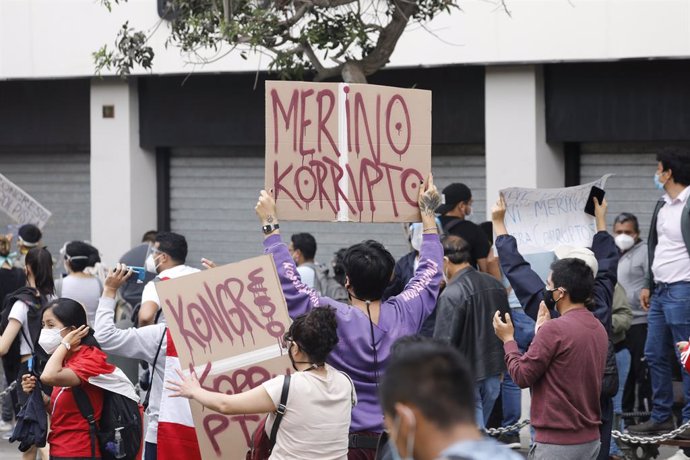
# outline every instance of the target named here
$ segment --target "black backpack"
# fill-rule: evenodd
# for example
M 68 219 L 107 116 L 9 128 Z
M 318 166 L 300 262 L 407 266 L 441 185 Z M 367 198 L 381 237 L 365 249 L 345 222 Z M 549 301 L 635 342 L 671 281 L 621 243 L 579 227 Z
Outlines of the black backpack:
M 102 460 L 134 460 L 140 451 L 142 443 L 142 418 L 139 404 L 129 398 L 118 393 L 103 389 L 104 402 L 100 421 L 95 419 L 94 411 L 88 396 L 80 386 L 72 387 L 72 392 L 76 403 L 82 415 L 88 421 L 91 440 L 91 457 L 96 459 L 96 442 L 99 446 Z

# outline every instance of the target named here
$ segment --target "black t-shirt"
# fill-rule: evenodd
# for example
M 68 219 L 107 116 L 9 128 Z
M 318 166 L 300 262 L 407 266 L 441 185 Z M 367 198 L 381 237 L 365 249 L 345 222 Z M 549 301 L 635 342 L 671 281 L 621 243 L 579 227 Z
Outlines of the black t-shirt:
M 0 310 L 4 304 L 4 300 L 7 295 L 26 285 L 24 270 L 14 267 L 10 269 L 0 268 Z
M 487 237 L 482 229 L 476 224 L 467 220 L 462 220 L 455 217 L 441 216 L 440 219 L 444 233 L 461 237 L 470 245 L 471 251 L 471 263 L 473 267 L 477 268 L 477 259 L 487 258 L 491 246 Z

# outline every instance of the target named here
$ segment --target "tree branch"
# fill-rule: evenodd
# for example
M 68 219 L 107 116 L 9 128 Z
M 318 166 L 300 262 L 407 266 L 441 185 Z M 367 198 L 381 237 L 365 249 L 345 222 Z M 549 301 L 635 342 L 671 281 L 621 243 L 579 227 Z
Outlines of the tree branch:
M 283 21 L 278 24 L 279 27 L 290 28 L 299 22 L 312 7 L 311 5 L 304 3 L 300 7 L 296 9 L 295 13 L 290 17 Z

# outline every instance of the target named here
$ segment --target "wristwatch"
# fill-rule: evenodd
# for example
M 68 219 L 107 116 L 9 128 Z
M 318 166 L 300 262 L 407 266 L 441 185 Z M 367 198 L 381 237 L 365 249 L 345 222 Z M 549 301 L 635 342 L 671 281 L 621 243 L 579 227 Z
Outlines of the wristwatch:
M 71 346 L 68 342 L 64 341 L 62 341 L 61 344 L 62 345 L 66 348 L 67 351 L 70 351 L 71 347 Z
M 280 227 L 278 223 L 274 224 L 268 224 L 261 227 L 262 230 L 264 234 L 269 234 L 276 230 L 278 230 Z

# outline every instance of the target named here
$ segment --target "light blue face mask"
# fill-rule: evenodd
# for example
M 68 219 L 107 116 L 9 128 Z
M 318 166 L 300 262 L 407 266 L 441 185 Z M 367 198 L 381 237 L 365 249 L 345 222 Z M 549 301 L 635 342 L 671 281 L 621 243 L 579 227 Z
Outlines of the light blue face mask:
M 666 184 L 662 184 L 659 179 L 660 175 L 657 171 L 654 175 L 654 183 L 657 189 L 662 190 L 664 190 L 664 185 Z
M 390 437 L 388 444 L 390 447 L 391 456 L 393 460 L 414 460 L 413 453 L 415 441 L 416 422 L 414 418 L 414 413 L 410 412 L 412 419 L 412 425 L 409 429 L 412 431 L 411 436 L 408 437 L 407 442 L 407 455 L 404 459 L 400 454 L 397 448 L 396 439 L 400 432 L 401 421 L 402 421 L 401 417 L 398 415 L 394 423 L 395 425 L 396 438 Z

